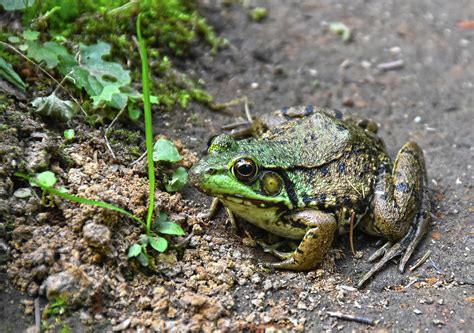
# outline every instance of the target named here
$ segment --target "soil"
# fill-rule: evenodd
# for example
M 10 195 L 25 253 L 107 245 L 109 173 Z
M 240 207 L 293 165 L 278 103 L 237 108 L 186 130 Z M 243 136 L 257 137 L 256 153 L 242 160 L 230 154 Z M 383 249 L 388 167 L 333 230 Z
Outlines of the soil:
M 200 9 L 220 35 L 228 39 L 231 45 L 214 56 L 198 45 L 195 58 L 180 61 L 181 70 L 205 81 L 207 90 L 219 101 L 224 102 L 247 95 L 252 114 L 256 116 L 282 107 L 303 104 L 326 106 L 376 120 L 392 157 L 407 140 L 416 140 L 425 152 L 433 211 L 433 221 L 429 234 L 415 253 L 412 264 L 430 249 L 431 257 L 416 270 L 400 273 L 394 264 L 389 265 L 359 291 L 353 286 L 371 266 L 365 260 L 376 247 L 376 240 L 359 233 L 355 235 L 356 250 L 363 254 L 362 260 L 352 256 L 346 236 L 340 237 L 320 268 L 311 272 L 267 272 L 259 263 L 271 259 L 251 240 L 255 230 L 242 221 L 236 234 L 222 214 L 210 221 L 203 217 L 211 200 L 189 186 L 177 194 L 157 192 L 158 206 L 184 227 L 189 235 L 183 246 L 169 251 L 157 259 L 159 274 L 152 274 L 126 258 L 127 249 L 140 235 L 141 227 L 113 212 L 54 199 L 55 208 L 41 207 L 36 196 L 21 200 L 11 193 L 27 185 L 12 175 L 18 166 L 28 170 L 40 170 L 46 165 L 57 174 L 61 182 L 71 193 L 112 202 L 143 216 L 146 209 L 147 182 L 145 162 L 129 165 L 133 159 L 126 144 L 119 141 L 113 147 L 120 155 L 114 160 L 106 149 L 101 132 L 76 123 L 76 138 L 72 143 L 61 144 L 62 128 L 29 114 L 24 104 L 16 102 L 2 111 L 1 120 L 9 129 L 2 130 L 1 213 L 4 217 L 0 233 L 1 247 L 8 247 L 9 258 L 0 257 L 0 331 L 19 332 L 34 324 L 34 299 L 43 309 L 49 291 L 53 288 L 47 278 L 65 272 L 74 278 L 79 304 L 69 304 L 56 329 L 67 324 L 75 331 L 101 331 L 148 327 L 157 330 L 218 330 L 226 331 L 280 328 L 303 331 L 370 329 L 401 330 L 470 330 L 474 319 L 473 258 L 471 252 L 474 247 L 473 194 L 474 42 L 474 30 L 457 23 L 473 19 L 474 3 L 468 0 L 453 2 L 424 1 L 370 2 L 359 0 L 336 3 L 332 1 L 280 1 L 250 1 L 251 5 L 268 7 L 268 16 L 260 23 L 252 22 L 248 15 L 249 8 L 237 3 L 229 6 L 213 1 L 202 1 Z M 244 116 L 242 105 L 222 111 L 211 111 L 199 105 L 192 105 L 190 109 L 155 115 L 155 133 L 181 141 L 187 167 L 204 154 L 209 136 L 222 132 L 221 127 Z M 351 30 L 351 40 L 347 43 L 329 29 L 332 22 L 344 22 Z M 359 316 L 374 320 L 371 325 L 331 317 L 327 311 Z M 84 229 L 86 225 L 100 226 L 104 236 L 93 242 Z

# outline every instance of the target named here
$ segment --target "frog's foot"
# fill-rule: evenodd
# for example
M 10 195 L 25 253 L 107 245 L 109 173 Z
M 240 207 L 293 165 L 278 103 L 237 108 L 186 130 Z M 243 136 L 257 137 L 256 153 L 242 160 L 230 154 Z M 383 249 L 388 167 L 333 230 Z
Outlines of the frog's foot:
M 292 256 L 293 255 L 293 251 L 289 252 L 279 251 L 278 249 L 283 246 L 288 244 L 289 243 L 292 247 L 296 247 L 296 246 L 293 242 L 283 241 L 273 244 L 268 244 L 258 239 L 257 243 L 263 248 L 264 252 L 269 253 L 273 255 L 281 260 L 285 260 Z M 268 266 L 272 264 L 266 264 Z
M 221 204 L 221 200 L 218 198 L 213 198 L 213 200 L 210 207 L 208 212 L 204 217 L 207 219 L 212 219 L 216 215 Z M 225 208 L 228 218 L 228 220 L 231 225 L 232 230 L 236 232 L 238 228 L 237 229 L 237 224 L 236 219 L 232 211 L 226 207 Z
M 403 254 L 398 266 L 401 273 L 403 273 L 406 264 L 412 255 L 416 247 L 426 233 L 430 222 L 429 212 L 430 208 L 430 204 L 426 189 L 424 189 L 422 205 L 420 210 L 403 239 L 396 243 L 388 242 L 375 252 L 368 260 L 370 262 L 374 261 L 381 257 L 383 258 L 373 266 L 363 277 L 358 283 L 357 286 L 359 288 L 388 262 L 399 255 Z
M 271 263 L 265 264 L 269 267 L 277 269 L 286 269 L 300 271 L 309 270 L 315 268 L 322 260 L 331 247 L 337 227 L 336 221 L 333 215 L 314 210 L 310 209 L 298 212 L 286 218 L 295 225 L 305 225 L 309 228 L 296 250 L 290 254 L 286 254 L 282 257 L 283 261 L 275 263 Z

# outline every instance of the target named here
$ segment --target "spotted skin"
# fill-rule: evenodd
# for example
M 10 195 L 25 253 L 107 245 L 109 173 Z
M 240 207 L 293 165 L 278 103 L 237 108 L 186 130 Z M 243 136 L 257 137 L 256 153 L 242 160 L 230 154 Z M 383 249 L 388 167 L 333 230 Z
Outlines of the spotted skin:
M 238 141 L 227 135 L 220 135 L 211 142 L 208 154 L 190 170 L 190 181 L 201 191 L 217 198 L 234 214 L 274 234 L 294 240 L 301 240 L 297 249 L 289 255 L 276 255 L 284 261 L 270 265 L 276 268 L 299 270 L 312 269 L 322 261 L 336 233 L 343 234 L 355 226 L 368 233 L 385 238 L 390 243 L 377 253 L 384 256 L 361 281 L 360 286 L 394 256 L 404 254 L 400 266 L 401 270 L 428 229 L 429 221 L 429 202 L 427 194 L 426 171 L 422 151 L 416 143 L 409 142 L 403 146 L 393 164 L 387 153 L 382 140 L 376 135 L 378 128 L 374 122 L 352 118 L 344 118 L 340 112 L 311 106 L 300 106 L 281 109 L 259 119 L 259 126 L 266 131 L 257 138 L 250 138 Z M 255 165 L 256 174 L 247 181 L 237 179 L 233 166 L 235 161 L 243 158 L 252 161 Z M 281 182 L 280 192 L 265 190 L 263 178 L 269 172 Z

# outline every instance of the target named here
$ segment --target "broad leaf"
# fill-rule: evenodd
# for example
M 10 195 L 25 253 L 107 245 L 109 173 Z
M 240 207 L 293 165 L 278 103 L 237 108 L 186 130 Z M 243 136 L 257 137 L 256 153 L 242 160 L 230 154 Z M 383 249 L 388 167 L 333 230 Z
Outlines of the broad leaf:
M 35 61 L 40 62 L 44 61 L 49 69 L 54 68 L 58 65 L 60 61 L 60 57 L 64 57 L 68 56 L 68 52 L 66 48 L 58 43 L 52 42 L 47 42 L 42 45 L 34 41 L 27 42 L 28 48 L 27 55 L 35 60 Z
M 163 252 L 167 249 L 168 245 L 168 243 L 166 239 L 162 237 L 158 236 L 150 236 L 149 238 L 149 242 L 152 247 L 157 251 L 159 252 Z
M 138 260 L 142 266 L 147 267 L 149 264 L 149 260 L 147 255 L 142 252 L 143 253 L 140 253 L 137 257 Z
M 165 187 L 168 192 L 175 192 L 179 190 L 187 183 L 188 177 L 187 171 L 182 167 L 178 167 L 174 172 L 172 176 L 172 178 L 169 182 L 165 184 Z
M 135 243 L 129 248 L 127 256 L 129 257 L 127 258 L 135 257 L 139 255 L 142 251 L 142 246 L 139 244 Z
M 64 75 L 69 74 L 77 87 L 85 89 L 89 96 L 93 98 L 95 108 L 99 107 L 105 104 L 118 109 L 122 109 L 127 103 L 129 94 L 136 93 L 131 89 L 131 93 L 123 92 L 119 89 L 127 87 L 130 84 L 131 80 L 128 70 L 124 70 L 120 64 L 103 60 L 103 57 L 109 55 L 111 47 L 108 43 L 100 42 L 97 44 L 88 46 L 81 44 L 79 52 L 79 62 L 71 55 L 64 56 L 59 67 L 60 72 Z
M 25 40 L 32 41 L 37 40 L 40 34 L 38 31 L 34 31 L 27 29 L 22 34 L 22 35 Z
M 166 162 L 175 163 L 181 160 L 182 158 L 175 146 L 171 141 L 164 139 L 159 139 L 154 146 L 153 155 L 153 159 L 156 163 L 161 161 Z
M 157 231 L 163 234 L 167 234 L 172 235 L 181 236 L 185 235 L 185 233 L 181 226 L 174 222 L 169 221 L 158 224 Z
M 34 4 L 35 0 L 0 0 L 0 7 L 2 7 L 7 11 L 20 10 L 29 7 Z
M 33 100 L 31 104 L 36 108 L 35 112 L 43 116 L 50 117 L 64 121 L 68 121 L 73 117 L 75 113 L 75 109 L 76 105 L 70 101 L 66 101 L 59 99 L 53 92 L 50 96 L 44 97 L 38 97 Z
M 75 137 L 75 133 L 74 129 L 68 129 L 64 131 L 64 136 L 66 140 L 71 140 Z
M 57 180 L 54 173 L 50 171 L 46 171 L 36 174 L 35 179 L 35 180 L 38 184 L 38 185 L 46 187 L 52 187 L 57 181 Z

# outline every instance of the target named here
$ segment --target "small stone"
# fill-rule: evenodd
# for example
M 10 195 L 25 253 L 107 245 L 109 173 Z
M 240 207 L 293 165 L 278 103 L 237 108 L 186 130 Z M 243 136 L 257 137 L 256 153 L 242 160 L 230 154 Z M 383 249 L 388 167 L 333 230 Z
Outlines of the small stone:
M 252 82 L 254 83 L 251 83 L 251 88 L 253 89 L 257 89 L 259 86 L 260 85 L 256 82 Z
M 112 327 L 112 331 L 121 331 L 125 330 L 129 327 L 131 322 L 131 318 L 129 318 L 125 320 L 124 321 L 117 325 Z
M 444 323 L 443 321 L 438 319 L 435 319 L 432 321 L 434 325 L 438 325 L 439 326 L 445 325 L 445 321 Z
M 109 244 L 111 239 L 111 233 L 110 229 L 106 226 L 101 224 L 93 223 L 89 223 L 84 226 L 83 231 L 83 236 L 89 245 L 93 247 L 103 247 Z
M 364 60 L 361 62 L 361 66 L 365 69 L 369 69 L 372 65 L 371 62 Z
M 194 224 L 192 228 L 192 233 L 195 235 L 201 235 L 203 233 L 203 229 L 201 225 L 197 224 Z
M 93 320 L 92 316 L 87 312 L 83 310 L 80 312 L 79 318 L 81 322 L 87 325 L 88 325 L 92 324 Z
M 42 289 L 44 288 L 48 301 L 58 297 L 63 297 L 69 306 L 78 306 L 87 305 L 90 301 L 93 292 L 92 283 L 84 272 L 78 267 L 73 266 L 64 271 L 56 274 L 54 274 L 49 276 L 43 284 Z
M 420 123 L 421 121 L 421 117 L 420 116 L 416 116 L 414 119 L 415 124 L 416 123 Z
M 423 314 L 422 313 L 422 311 L 418 309 L 414 309 L 413 312 L 417 315 Z
M 260 276 L 256 273 L 257 274 L 252 275 L 251 279 L 252 283 L 257 284 L 258 284 L 262 281 L 261 280 Z
M 269 290 L 273 287 L 272 284 L 271 280 L 267 279 L 263 282 L 263 287 L 265 291 L 268 291 Z

